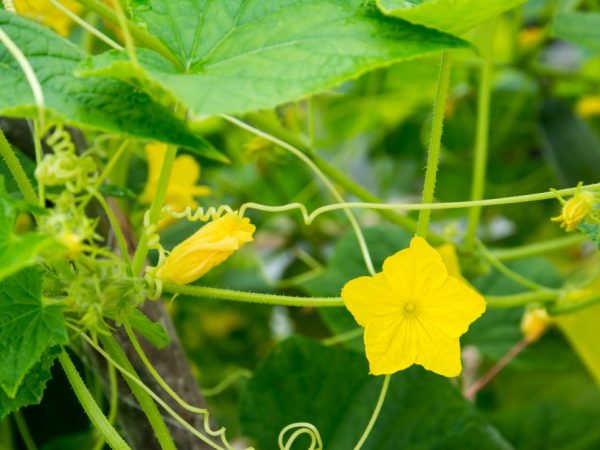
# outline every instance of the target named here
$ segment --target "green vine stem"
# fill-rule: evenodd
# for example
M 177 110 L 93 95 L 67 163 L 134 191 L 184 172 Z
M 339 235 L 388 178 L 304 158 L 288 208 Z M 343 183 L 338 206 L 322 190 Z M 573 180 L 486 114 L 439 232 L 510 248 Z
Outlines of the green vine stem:
M 522 306 L 533 303 L 547 303 L 556 301 L 560 296 L 561 292 L 547 289 L 538 291 L 502 296 L 486 296 L 485 298 L 488 308 L 498 309 L 511 308 Z
M 8 416 L 0 421 L 0 448 L 7 450 L 14 450 L 15 446 L 12 427 L 11 424 L 11 418 L 12 417 Z
M 489 251 L 499 260 L 504 261 L 515 260 L 529 257 L 552 252 L 583 243 L 588 239 L 585 235 L 579 234 L 572 234 L 574 235 L 558 238 L 553 240 L 531 244 L 519 247 L 504 249 L 493 249 Z
M 150 396 L 144 389 L 127 377 L 124 377 L 125 380 L 146 416 L 163 450 L 176 450 L 176 447 L 161 414 L 153 400 Z M 100 339 L 105 350 L 110 357 L 118 364 L 134 376 L 137 376 L 134 368 L 114 337 L 111 335 L 99 335 Z
M 30 432 L 24 417 L 20 411 L 16 411 L 13 415 L 17 428 L 24 444 L 27 450 L 38 450 L 33 437 Z
M 563 305 L 554 306 L 549 308 L 548 312 L 552 315 L 557 315 L 573 313 L 584 309 L 594 305 L 600 302 L 600 295 L 596 295 L 584 301 L 580 301 L 575 303 Z
M 365 430 L 359 441 L 354 448 L 354 450 L 360 450 L 366 441 L 381 411 L 384 401 L 386 397 L 390 382 L 391 378 L 391 375 L 385 375 L 381 391 L 374 410 L 369 421 Z
M 484 60 L 481 69 L 478 97 L 475 152 L 474 153 L 473 173 L 471 193 L 471 200 L 480 200 L 484 197 L 485 189 L 486 172 L 489 146 L 489 121 L 490 115 L 491 81 L 493 69 L 493 41 L 495 25 L 495 20 L 491 20 L 485 30 L 484 46 L 482 50 Z M 466 246 L 472 248 L 476 245 L 477 233 L 480 221 L 482 208 L 475 206 L 469 210 L 468 223 L 465 240 Z
M 175 55 L 157 38 L 127 18 L 127 28 L 132 37 L 141 45 L 155 51 L 160 54 L 180 69 L 185 69 Z M 119 20 L 117 14 L 110 8 L 98 0 L 76 0 L 77 2 L 95 12 L 105 19 L 119 26 Z
M 67 353 L 64 350 L 58 357 L 60 363 L 81 405 L 95 427 L 104 437 L 109 445 L 116 450 L 126 450 L 131 448 L 127 444 L 106 418 L 88 390 L 76 368 Z
M 175 146 L 169 145 L 166 151 L 156 190 L 149 212 L 149 225 L 154 226 L 158 222 L 163 204 L 165 199 L 174 161 L 176 157 L 177 149 Z M 140 274 L 148 253 L 148 234 L 144 231 L 141 236 L 133 259 L 132 268 L 134 274 Z
M 433 202 L 438 171 L 445 110 L 449 87 L 451 70 L 450 56 L 447 52 L 443 52 L 441 59 L 439 77 L 433 115 L 426 170 L 422 199 L 422 204 L 429 204 Z M 418 235 L 427 238 L 428 231 L 431 214 L 431 210 L 427 208 L 420 211 L 416 233 Z
M 37 203 L 38 199 L 34 189 L 23 168 L 20 162 L 13 151 L 1 129 L 0 131 L 0 156 L 4 159 L 20 190 L 25 200 L 30 203 L 35 204 Z

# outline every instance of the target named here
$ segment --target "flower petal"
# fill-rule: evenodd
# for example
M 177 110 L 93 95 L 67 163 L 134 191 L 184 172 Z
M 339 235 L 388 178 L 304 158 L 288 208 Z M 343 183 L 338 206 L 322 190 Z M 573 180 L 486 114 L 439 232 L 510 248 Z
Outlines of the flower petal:
M 427 295 L 420 299 L 420 305 L 419 318 L 424 323 L 430 324 L 442 330 L 449 335 L 457 338 L 463 334 L 468 330 L 469 325 L 485 312 L 486 306 L 484 298 L 477 292 L 462 282 L 452 277 L 448 277 L 445 281 L 437 290 L 429 292 Z
M 353 315 L 358 324 L 364 327 L 372 321 L 389 315 L 394 316 L 399 314 L 401 306 L 394 293 L 389 286 L 384 275 L 380 273 L 373 276 L 365 276 L 354 279 L 348 282 L 342 289 L 341 296 L 347 308 Z
M 178 156 L 174 162 L 169 185 L 174 184 L 183 187 L 193 187 L 200 177 L 200 166 L 196 160 L 192 156 L 185 154 Z
M 419 318 L 414 328 L 417 352 L 416 364 L 422 365 L 426 369 L 441 375 L 448 377 L 454 377 L 459 375 L 462 369 L 461 363 L 459 338 L 448 335 L 441 329 L 426 321 Z
M 391 286 L 401 300 L 413 300 L 418 299 L 439 288 L 447 278 L 447 271 L 438 252 L 434 249 L 421 237 L 414 237 L 411 241 L 410 248 L 402 250 L 385 260 L 383 266 L 383 273 Z
M 417 342 L 415 339 L 414 329 L 415 325 L 413 320 L 407 319 L 401 315 L 395 317 L 371 322 L 365 329 L 364 339 L 367 358 L 370 366 L 370 372 L 374 375 L 392 374 L 396 372 L 407 368 L 414 364 L 417 357 Z

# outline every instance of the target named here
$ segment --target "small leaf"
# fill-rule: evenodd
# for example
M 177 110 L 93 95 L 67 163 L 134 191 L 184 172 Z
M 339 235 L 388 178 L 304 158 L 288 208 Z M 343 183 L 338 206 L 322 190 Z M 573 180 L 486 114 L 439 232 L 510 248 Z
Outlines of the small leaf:
M 64 344 L 68 342 L 68 336 L 64 321 L 63 306 L 55 304 L 46 304 L 42 299 L 42 274 L 38 268 L 27 268 L 0 282 L 0 362 L 0 389 L 3 389 L 8 397 L 15 398 L 27 374 L 40 360 L 45 351 L 53 344 Z
M 345 450 L 354 448 L 367 425 L 381 389 L 383 377 L 370 376 L 365 358 L 359 353 L 323 346 L 307 339 L 290 338 L 276 347 L 248 383 L 241 402 L 240 412 L 243 431 L 256 441 L 256 448 L 265 449 L 277 448 L 277 439 L 280 431 L 289 424 L 300 422 L 311 422 L 318 429 L 323 440 L 323 448 L 330 450 Z M 483 417 L 447 380 L 416 367 L 394 375 L 376 425 L 362 448 L 366 450 L 429 449 L 469 449 L 504 450 L 512 448 L 503 438 Z M 305 436 L 297 441 L 293 448 L 307 448 L 309 439 Z
M 127 317 L 132 328 L 157 348 L 161 349 L 167 346 L 171 342 L 171 338 L 165 328 L 160 323 L 154 322 L 145 315 L 140 310 L 135 310 Z
M 393 16 L 418 24 L 437 29 L 454 34 L 460 34 L 481 23 L 527 1 L 525 0 L 406 0 L 377 0 L 378 5 L 384 13 Z
M 569 11 L 562 11 L 556 14 L 552 29 L 555 36 L 568 40 L 599 53 L 600 51 L 600 13 Z
M 56 357 L 62 350 L 57 346 L 51 346 L 43 355 L 40 361 L 36 363 L 26 376 L 16 394 L 13 398 L 8 397 L 1 388 L 0 391 L 0 420 L 10 413 L 17 411 L 21 408 L 29 405 L 38 404 L 41 402 L 47 382 L 52 378 L 50 370 Z
M 157 100 L 171 104 L 178 100 L 194 114 L 242 113 L 272 107 L 320 92 L 375 68 L 439 51 L 469 47 L 466 42 L 434 30 L 387 18 L 376 9 L 373 3 L 361 0 L 271 0 L 267 2 L 252 0 L 150 0 L 145 2 L 131 1 L 130 6 L 134 19 L 164 43 L 181 62 L 184 72 L 159 55 L 148 51 L 140 51 L 137 55 L 145 73 L 132 66 L 125 52 L 113 52 L 92 58 L 82 69 L 82 74 L 114 77 L 157 92 Z
M 153 102 L 149 96 L 122 82 L 95 77 L 91 78 L 77 78 L 74 74 L 75 69 L 86 55 L 70 42 L 45 27 L 11 13 L 0 11 L 0 26 L 18 46 L 30 63 L 41 84 L 47 111 L 62 118 L 69 124 L 146 139 L 156 140 L 188 148 L 206 157 L 224 161 L 228 160 L 207 141 L 190 131 L 185 124 L 164 107 Z M 31 89 L 20 67 L 4 46 L 0 46 L 0 113 L 16 117 L 37 117 L 35 104 Z
M 103 184 L 99 190 L 102 195 L 118 198 L 136 199 L 137 195 L 130 189 L 127 188 L 109 184 Z

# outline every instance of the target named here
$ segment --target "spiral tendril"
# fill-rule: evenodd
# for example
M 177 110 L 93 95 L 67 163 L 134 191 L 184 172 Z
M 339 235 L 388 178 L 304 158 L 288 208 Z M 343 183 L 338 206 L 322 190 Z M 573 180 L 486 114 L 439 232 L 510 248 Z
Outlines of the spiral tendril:
M 318 430 L 313 424 L 306 422 L 297 422 L 288 425 L 282 429 L 279 435 L 278 440 L 279 450 L 291 450 L 292 446 L 297 438 L 306 433 L 311 439 L 310 445 L 307 450 L 323 450 L 323 446 L 322 439 Z M 285 435 L 291 430 L 294 430 L 287 440 L 285 440 Z
M 210 220 L 216 220 L 226 214 L 234 213 L 234 211 L 229 205 L 221 205 L 217 207 L 207 207 L 209 208 L 199 207 L 195 209 L 189 206 L 179 212 L 174 211 L 170 206 L 165 206 L 162 211 L 163 215 L 168 215 L 177 219 L 181 219 L 184 218 L 191 222 L 199 221 L 206 222 Z

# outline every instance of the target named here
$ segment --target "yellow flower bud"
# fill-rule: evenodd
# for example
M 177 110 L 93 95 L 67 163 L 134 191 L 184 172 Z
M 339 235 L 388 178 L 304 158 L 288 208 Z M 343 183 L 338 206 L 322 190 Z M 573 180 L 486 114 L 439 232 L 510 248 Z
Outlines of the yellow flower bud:
M 201 277 L 214 267 L 222 263 L 245 243 L 253 240 L 252 236 L 256 227 L 246 218 L 239 217 L 237 213 L 230 213 L 222 217 L 206 224 L 190 237 L 177 245 L 166 259 L 164 264 L 156 272 L 156 276 L 163 281 L 179 284 L 185 284 L 190 283 Z
M 546 310 L 541 308 L 537 308 L 526 311 L 521 321 L 521 330 L 527 343 L 532 343 L 538 340 L 544 334 L 548 327 L 552 323 L 552 319 L 548 314 Z
M 589 214 L 594 206 L 595 202 L 595 196 L 590 192 L 584 191 L 575 195 L 571 199 L 564 203 L 561 215 L 553 218 L 550 220 L 557 222 L 562 222 L 561 227 L 566 229 L 567 232 L 573 231 Z
M 587 118 L 600 115 L 600 96 L 587 96 L 578 101 L 576 105 L 576 110 L 579 115 L 584 118 Z

